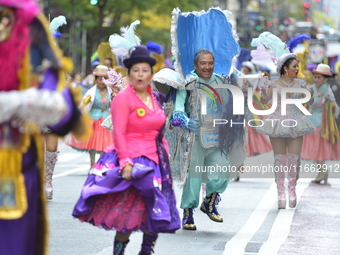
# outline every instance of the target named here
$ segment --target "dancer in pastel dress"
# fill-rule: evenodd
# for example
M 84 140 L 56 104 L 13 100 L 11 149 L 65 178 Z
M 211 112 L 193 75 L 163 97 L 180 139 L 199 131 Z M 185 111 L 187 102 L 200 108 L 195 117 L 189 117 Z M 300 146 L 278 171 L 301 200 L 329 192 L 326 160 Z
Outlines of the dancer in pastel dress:
M 318 171 L 318 175 L 315 180 L 312 181 L 315 183 L 319 183 L 323 180 L 326 185 L 328 178 L 328 169 L 325 160 L 340 160 L 340 137 L 336 121 L 336 113 L 339 113 L 339 107 L 335 101 L 334 95 L 329 85 L 329 80 L 332 76 L 329 65 L 324 64 L 320 64 L 313 71 L 315 83 L 313 84 L 314 96 L 314 102 L 310 107 L 310 111 L 313 115 L 308 116 L 310 120 L 316 127 L 316 132 L 304 138 L 301 155 L 301 158 L 314 161 L 316 170 Z
M 95 76 L 95 85 L 90 89 L 87 92 L 83 98 L 83 105 L 85 105 L 85 111 L 89 112 L 91 120 L 90 126 L 92 130 L 92 134 L 90 138 L 85 142 L 78 142 L 75 138 L 71 136 L 67 139 L 66 144 L 79 151 L 89 152 L 90 156 L 90 170 L 95 163 L 95 154 L 97 153 L 101 154 L 105 149 L 113 143 L 112 135 L 110 131 L 101 126 L 101 124 L 109 115 L 109 105 L 110 107 L 112 89 L 104 83 L 104 79 L 108 77 L 108 68 L 102 65 L 98 65 L 93 73 Z
M 300 110 L 295 104 L 287 104 L 286 109 L 286 115 L 281 110 L 281 94 L 283 89 L 288 89 L 287 98 L 294 99 L 300 99 L 305 97 L 305 94 L 313 93 L 313 91 L 309 92 L 306 88 L 305 82 L 297 78 L 299 68 L 297 58 L 295 54 L 289 52 L 285 44 L 277 37 L 269 32 L 263 32 L 258 38 L 253 39 L 252 46 L 257 46 L 257 50 L 252 51 L 252 56 L 256 58 L 268 56 L 268 61 L 274 58 L 277 65 L 277 71 L 280 75 L 279 79 L 272 82 L 268 82 L 267 86 L 262 88 L 261 102 L 264 104 L 268 103 L 275 95 L 272 91 L 277 91 L 277 107 L 273 113 L 265 117 L 263 121 L 265 123 L 260 127 L 255 128 L 258 132 L 268 135 L 274 152 L 274 160 L 275 180 L 277 184 L 278 194 L 278 209 L 286 209 L 285 174 L 285 169 L 289 169 L 288 174 L 289 207 L 293 208 L 297 205 L 295 189 L 299 175 L 300 155 L 303 141 L 303 137 L 311 134 L 316 130 L 313 124 Z M 306 102 L 308 106 L 313 103 L 312 97 Z M 303 93 L 299 92 L 294 92 L 297 88 L 302 89 Z M 307 109 L 304 110 L 308 113 Z

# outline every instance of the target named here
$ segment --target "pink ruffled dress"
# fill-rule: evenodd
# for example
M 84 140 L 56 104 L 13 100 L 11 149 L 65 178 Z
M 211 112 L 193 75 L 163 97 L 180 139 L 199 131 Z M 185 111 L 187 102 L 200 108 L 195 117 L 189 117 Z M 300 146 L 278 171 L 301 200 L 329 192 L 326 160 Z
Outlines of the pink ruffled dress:
M 89 113 L 91 118 L 90 125 L 92 132 L 92 134 L 89 139 L 85 142 L 80 142 L 73 137 L 74 136 L 69 136 L 65 144 L 79 151 L 100 153 L 104 151 L 104 149 L 111 145 L 113 142 L 113 136 L 110 131 L 102 126 L 101 125 L 105 118 L 109 116 L 109 110 L 110 96 L 108 90 L 104 98 L 102 97 L 97 88 L 96 91 L 93 105 Z
M 259 155 L 270 152 L 272 149 L 272 147 L 269 141 L 264 134 L 260 134 L 255 131 L 254 128 L 249 128 L 248 131 L 248 141 L 246 145 L 247 156 L 254 156 Z

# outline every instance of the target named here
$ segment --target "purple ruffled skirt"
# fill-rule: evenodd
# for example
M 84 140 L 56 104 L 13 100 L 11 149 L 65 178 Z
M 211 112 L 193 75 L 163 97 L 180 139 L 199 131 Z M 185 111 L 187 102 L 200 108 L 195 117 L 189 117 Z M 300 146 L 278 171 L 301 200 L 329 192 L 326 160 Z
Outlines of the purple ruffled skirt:
M 176 204 L 175 196 L 172 187 L 172 178 L 162 166 L 145 157 L 140 157 L 132 159 L 135 167 L 132 170 L 137 172 L 137 177 L 131 180 L 126 180 L 122 178 L 118 162 L 116 151 L 110 151 L 102 155 L 91 171 L 82 189 L 80 197 L 74 208 L 72 215 L 81 221 L 90 223 L 108 230 L 116 230 L 124 234 L 139 230 L 145 231 L 146 230 L 152 233 L 173 233 L 180 228 L 180 220 Z

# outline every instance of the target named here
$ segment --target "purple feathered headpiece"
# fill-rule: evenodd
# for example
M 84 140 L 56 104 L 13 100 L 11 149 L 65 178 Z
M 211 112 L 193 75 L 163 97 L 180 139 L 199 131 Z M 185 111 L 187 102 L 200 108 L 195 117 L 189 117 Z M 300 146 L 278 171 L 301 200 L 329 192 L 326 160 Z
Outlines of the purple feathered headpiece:
M 160 44 L 159 46 L 159 44 L 155 42 L 149 41 L 146 45 L 146 46 L 148 49 L 149 53 L 153 53 L 162 54 L 163 50 L 161 46 Z
M 297 46 L 299 44 L 307 40 L 308 40 L 312 39 L 305 33 L 301 34 L 291 39 L 287 44 L 288 47 L 291 53 L 293 52 L 293 51 Z

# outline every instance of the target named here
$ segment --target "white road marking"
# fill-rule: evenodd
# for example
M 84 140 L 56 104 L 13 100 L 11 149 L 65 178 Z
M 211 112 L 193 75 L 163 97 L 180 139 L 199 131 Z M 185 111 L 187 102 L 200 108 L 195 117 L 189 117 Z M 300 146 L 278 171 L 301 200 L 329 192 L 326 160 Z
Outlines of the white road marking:
M 89 166 L 81 166 L 83 167 L 79 167 L 71 170 L 65 171 L 62 173 L 53 175 L 53 179 L 65 176 L 78 172 L 82 172 L 87 171 L 89 170 Z
M 112 247 L 107 247 L 103 249 L 99 253 L 91 254 L 92 255 L 103 255 L 112 254 L 113 247 L 111 246 Z
M 290 232 L 290 229 L 293 218 L 295 212 L 295 208 L 288 208 L 288 201 L 287 202 L 287 208 L 290 209 L 280 210 L 271 229 L 271 231 L 267 241 L 264 243 L 259 251 L 258 255 L 272 255 L 277 254 L 280 248 L 287 238 Z M 298 203 L 301 196 L 310 183 L 309 179 L 300 180 L 299 180 L 296 188 L 297 198 Z M 287 200 L 288 200 L 288 194 L 287 195 Z
M 82 156 L 82 154 L 80 153 L 60 153 L 58 156 L 58 161 L 56 162 L 67 162 L 73 160 Z
M 339 180 L 334 178 L 335 179 L 328 180 L 328 182 L 331 187 L 331 188 L 340 189 L 340 184 Z M 339 182 L 336 182 L 337 181 Z
M 260 203 L 249 218 L 245 225 L 243 227 L 230 241 L 226 243 L 225 249 L 223 255 L 233 254 L 234 255 L 244 255 L 245 248 L 248 243 L 260 227 L 265 219 L 268 213 L 271 209 L 277 198 L 276 183 L 273 183 L 263 198 Z
M 90 165 L 88 164 L 81 164 L 77 163 L 73 164 L 62 164 L 58 165 L 58 162 L 56 166 L 56 167 L 61 168 L 73 168 L 86 166 L 90 167 Z

